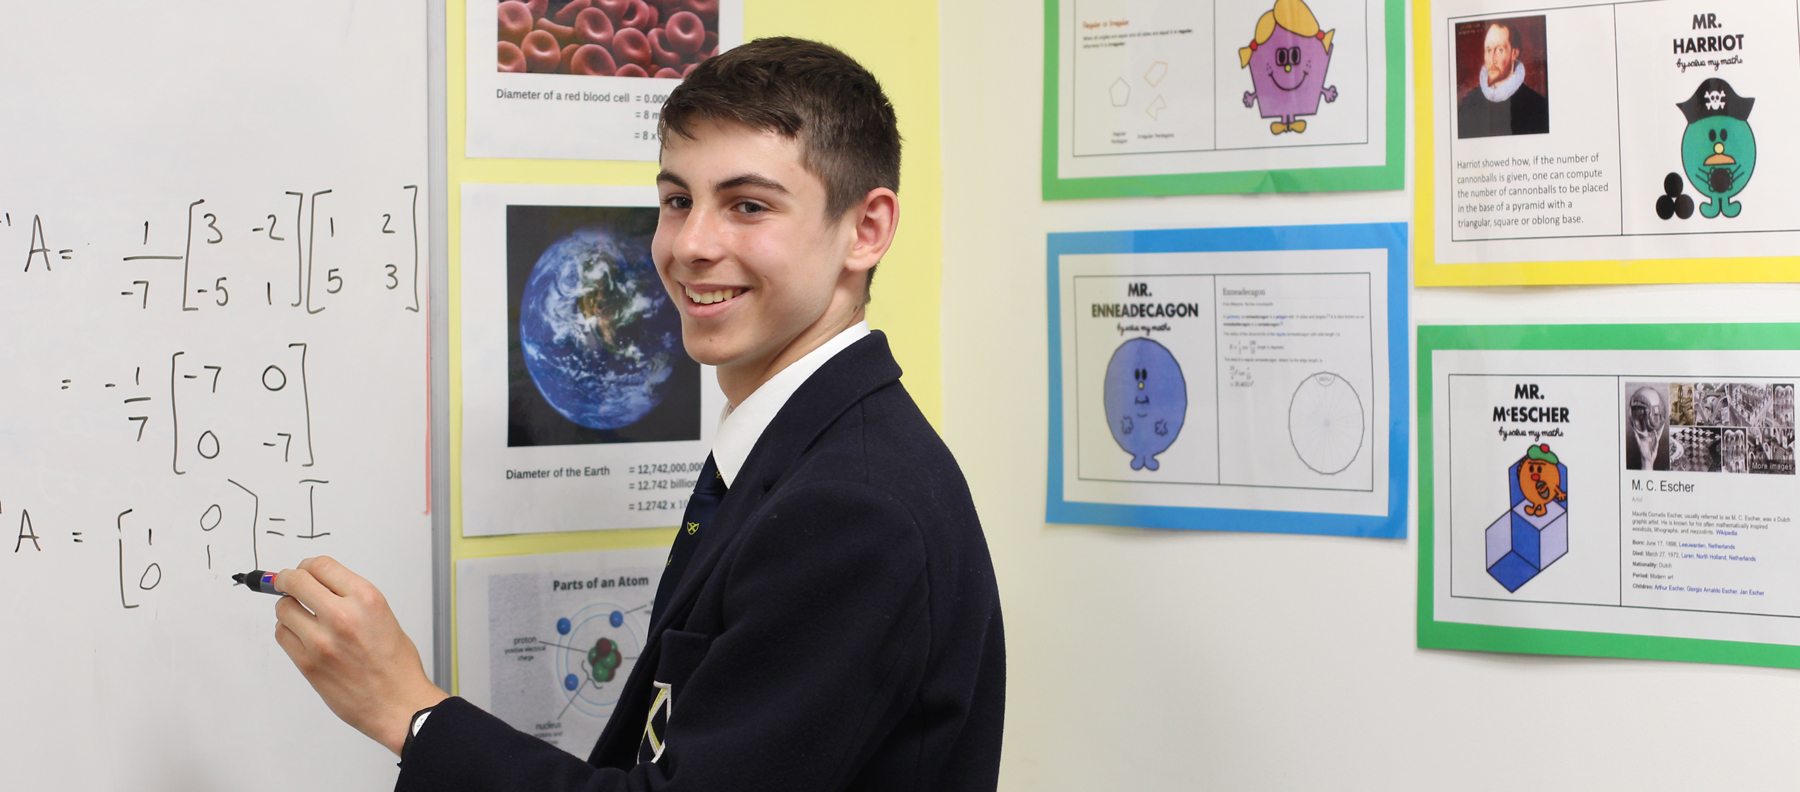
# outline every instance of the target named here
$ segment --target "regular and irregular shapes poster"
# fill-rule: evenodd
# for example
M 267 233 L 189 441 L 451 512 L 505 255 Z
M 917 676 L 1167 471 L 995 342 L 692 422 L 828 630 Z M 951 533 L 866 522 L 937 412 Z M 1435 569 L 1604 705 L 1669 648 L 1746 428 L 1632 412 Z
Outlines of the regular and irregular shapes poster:
M 656 161 L 660 146 L 656 130 L 662 104 L 670 92 L 696 64 L 743 41 L 743 0 L 466 0 L 467 157 L 491 157 Z
M 585 759 L 608 720 L 648 635 L 653 598 L 668 554 L 666 547 L 458 560 L 457 565 L 457 693 L 515 727 Z
M 1050 394 L 1047 520 L 1051 522 L 1389 537 L 1405 536 L 1407 417 L 1406 235 L 1403 224 L 1379 224 L 1050 234 L 1048 242 Z
M 1402 2 L 1377 0 L 1260 0 L 1242 3 L 1139 0 L 1046 0 L 1044 157 L 1043 194 L 1046 199 L 1242 192 L 1395 189 L 1403 187 L 1403 87 Z
M 1785 193 L 1800 177 L 1800 161 L 1779 140 L 1800 121 L 1800 101 L 1792 87 L 1800 75 L 1800 10 L 1793 1 L 1721 4 L 1686 0 L 1507 7 L 1470 0 L 1425 0 L 1417 4 L 1418 85 L 1417 284 L 1452 285 L 1770 281 L 1800 280 L 1800 215 L 1787 208 Z
M 656 192 L 650 187 L 471 184 L 463 185 L 460 295 L 462 532 L 464 536 L 670 526 L 678 522 L 707 454 L 724 400 L 712 370 L 688 357 L 681 339 L 679 308 L 671 302 L 651 259 L 650 244 L 657 223 Z
M 1800 488 L 1795 466 L 1795 388 L 1800 380 L 1800 324 L 1689 325 L 1425 326 L 1419 327 L 1420 545 L 1418 640 L 1420 647 L 1658 659 L 1800 667 Z

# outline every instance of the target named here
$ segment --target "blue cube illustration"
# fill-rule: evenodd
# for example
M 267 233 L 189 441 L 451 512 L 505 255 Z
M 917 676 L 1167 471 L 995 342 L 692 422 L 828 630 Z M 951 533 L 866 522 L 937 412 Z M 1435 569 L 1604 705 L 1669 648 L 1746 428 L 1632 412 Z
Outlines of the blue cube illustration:
M 1509 468 L 1509 486 L 1512 508 L 1485 529 L 1486 567 L 1490 575 L 1511 593 L 1515 591 L 1568 552 L 1568 523 L 1566 505 L 1555 499 L 1529 499 L 1520 485 L 1520 467 L 1529 460 L 1522 460 Z M 1557 470 L 1560 488 L 1567 491 L 1567 467 L 1552 462 Z M 1530 513 L 1541 507 L 1545 513 L 1538 515 Z

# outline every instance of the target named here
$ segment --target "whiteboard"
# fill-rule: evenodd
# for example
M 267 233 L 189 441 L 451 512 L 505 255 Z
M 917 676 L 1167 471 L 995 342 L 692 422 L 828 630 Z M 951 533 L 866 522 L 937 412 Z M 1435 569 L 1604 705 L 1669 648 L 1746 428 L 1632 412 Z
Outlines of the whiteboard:
M 392 784 L 395 757 L 333 717 L 273 641 L 273 598 L 232 586 L 232 573 L 292 566 L 308 555 L 333 554 L 378 584 L 423 652 L 432 649 L 428 369 L 426 2 L 8 4 L 0 49 L 0 477 L 0 775 L 9 789 L 210 790 L 253 783 L 267 789 L 368 789 Z

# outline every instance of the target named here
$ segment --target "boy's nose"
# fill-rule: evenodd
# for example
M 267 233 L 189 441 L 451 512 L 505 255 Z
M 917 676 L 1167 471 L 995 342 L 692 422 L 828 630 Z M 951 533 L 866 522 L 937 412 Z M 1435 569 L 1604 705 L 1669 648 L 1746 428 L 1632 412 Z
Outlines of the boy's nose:
M 721 221 L 715 213 L 695 207 L 689 211 L 674 239 L 671 252 L 678 263 L 713 262 L 721 258 Z

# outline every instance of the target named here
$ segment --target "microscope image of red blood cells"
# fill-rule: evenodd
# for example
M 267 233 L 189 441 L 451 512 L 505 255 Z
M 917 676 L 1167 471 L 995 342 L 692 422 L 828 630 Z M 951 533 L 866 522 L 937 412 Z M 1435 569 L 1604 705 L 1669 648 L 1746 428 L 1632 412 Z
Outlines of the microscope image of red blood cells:
M 621 21 L 622 26 L 636 28 L 642 31 L 647 31 L 656 27 L 658 22 L 658 10 L 643 0 L 631 0 L 630 9 Z
M 536 29 L 551 33 L 557 40 L 560 45 L 566 45 L 575 41 L 575 32 L 573 27 L 560 25 L 548 18 L 542 18 L 536 21 Z
M 499 41 L 498 46 L 498 64 L 500 72 L 510 72 L 523 73 L 527 71 L 525 57 L 517 45 L 509 41 Z
M 553 15 L 554 22 L 564 25 L 572 25 L 580 12 L 592 5 L 592 0 L 572 0 Z
M 710 31 L 707 31 L 705 43 L 700 51 L 691 55 L 686 57 L 687 60 L 697 63 L 708 59 L 717 54 L 717 34 Z
M 682 63 L 682 56 L 667 47 L 665 40 L 665 32 L 661 27 L 650 31 L 649 37 L 652 55 L 652 62 L 658 67 L 679 67 Z
M 513 0 L 498 4 L 499 39 L 517 44 L 521 43 L 523 39 L 533 28 L 534 19 L 525 3 Z
M 593 0 L 593 7 L 599 8 L 607 14 L 615 24 L 620 23 L 630 9 L 631 0 Z
M 570 73 L 580 75 L 613 76 L 617 68 L 613 56 L 605 47 L 594 44 L 585 44 L 578 47 L 571 58 Z
M 663 28 L 665 42 L 669 49 L 682 55 L 690 55 L 701 50 L 705 46 L 706 34 L 704 24 L 698 16 L 690 12 L 681 11 L 671 15 Z
M 535 73 L 551 73 L 555 71 L 561 59 L 561 46 L 550 32 L 539 30 L 535 30 L 526 36 L 521 48 L 524 54 L 528 71 Z
M 709 27 L 716 27 L 719 10 L 719 0 L 682 0 L 682 5 L 685 10 L 695 14 L 705 20 L 711 20 Z
M 616 60 L 622 65 L 629 63 L 644 67 L 651 63 L 651 52 L 649 40 L 642 31 L 632 28 L 626 28 L 615 31 L 612 48 Z
M 588 8 L 582 10 L 576 18 L 574 28 L 577 41 L 584 43 L 610 47 L 615 33 L 612 21 L 603 11 L 597 8 Z
M 713 56 L 718 50 L 718 17 L 720 0 L 504 0 L 498 3 L 498 39 L 507 45 L 497 49 L 499 71 L 677 78 L 685 76 L 693 64 Z M 585 46 L 599 47 L 600 53 L 581 50 Z
M 682 68 L 680 76 L 684 78 L 690 73 L 691 73 L 698 64 L 696 63 L 688 63 Z

